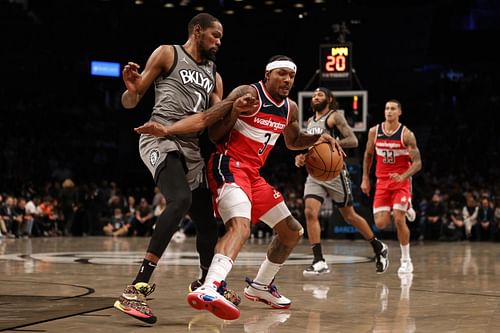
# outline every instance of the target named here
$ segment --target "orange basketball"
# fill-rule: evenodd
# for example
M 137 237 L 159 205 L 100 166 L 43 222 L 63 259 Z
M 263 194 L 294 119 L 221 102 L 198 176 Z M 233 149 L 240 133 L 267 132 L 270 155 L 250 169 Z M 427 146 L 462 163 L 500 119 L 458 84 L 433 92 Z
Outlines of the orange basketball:
M 311 147 L 306 155 L 305 164 L 307 170 L 310 175 L 317 180 L 322 181 L 330 180 L 338 176 L 343 168 L 344 164 L 343 154 L 334 148 L 328 143 L 321 143 Z

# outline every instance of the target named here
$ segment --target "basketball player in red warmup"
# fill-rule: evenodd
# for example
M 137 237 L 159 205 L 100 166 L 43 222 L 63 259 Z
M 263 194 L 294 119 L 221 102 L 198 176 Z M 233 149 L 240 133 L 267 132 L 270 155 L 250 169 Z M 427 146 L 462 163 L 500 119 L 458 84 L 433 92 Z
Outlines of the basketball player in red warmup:
M 353 205 L 352 186 L 347 168 L 345 166 L 340 175 L 329 181 L 319 181 L 308 175 L 304 188 L 305 214 L 307 225 L 308 238 L 311 245 L 314 257 L 312 264 L 303 271 L 303 276 L 314 276 L 329 273 L 330 269 L 323 256 L 321 245 L 321 231 L 319 217 L 321 205 L 328 196 L 334 203 L 345 220 L 359 230 L 365 240 L 369 241 L 373 248 L 376 260 L 376 273 L 384 273 L 388 266 L 388 246 L 376 238 L 367 221 L 354 210 Z M 319 87 L 312 94 L 311 105 L 314 115 L 308 119 L 306 131 L 311 134 L 328 133 L 337 139 L 339 144 L 343 148 L 354 148 L 358 146 L 358 141 L 352 129 L 348 124 L 343 114 L 336 111 L 337 105 L 334 95 L 328 88 Z M 295 165 L 299 167 L 305 165 L 305 154 L 300 154 L 295 157 Z
M 411 197 L 411 177 L 421 169 L 422 165 L 421 158 L 414 133 L 398 121 L 402 111 L 400 102 L 392 98 L 385 104 L 385 121 L 380 124 L 370 128 L 364 155 L 361 190 L 369 197 L 371 188 L 369 176 L 374 154 L 376 158 L 375 174 L 377 179 L 373 204 L 373 210 L 376 227 L 383 229 L 391 222 L 391 210 L 396 228 L 401 250 L 401 264 L 398 270 L 399 274 L 413 273 L 413 266 L 410 255 L 410 232 L 406 222 L 405 214 L 409 208 Z
M 248 299 L 265 303 L 274 308 L 289 308 L 292 302 L 279 293 L 274 283 L 274 278 L 303 234 L 302 226 L 292 215 L 284 202 L 282 194 L 271 186 L 260 176 L 259 171 L 282 132 L 286 146 L 293 150 L 303 150 L 317 143 L 328 142 L 340 149 L 335 140 L 328 134 L 308 134 L 300 131 L 297 104 L 287 97 L 293 85 L 296 72 L 296 64 L 287 56 L 273 56 L 266 66 L 264 79 L 255 84 L 239 86 L 224 100 L 207 111 L 205 115 L 201 114 L 186 118 L 184 123 L 178 123 L 171 127 L 146 124 L 137 130 L 150 131 L 162 135 L 184 131 L 189 120 L 199 124 L 200 128 L 211 124 L 210 113 L 218 113 L 225 108 L 232 107 L 235 100 L 240 97 L 246 98 L 245 103 L 252 104 L 257 101 L 253 112 L 238 112 L 246 108 L 236 108 L 220 121 L 209 128 L 210 138 L 217 143 L 217 152 L 210 157 L 208 177 L 217 213 L 225 223 L 226 233 L 217 243 L 214 256 L 203 286 L 188 294 L 187 301 L 193 308 L 211 311 L 214 315 L 227 320 L 237 319 L 240 315 L 239 309 L 216 291 L 227 277 L 239 252 L 249 237 L 252 223 L 263 222 L 273 228 L 275 234 L 268 248 L 267 255 L 253 280 L 247 278 L 244 293 Z

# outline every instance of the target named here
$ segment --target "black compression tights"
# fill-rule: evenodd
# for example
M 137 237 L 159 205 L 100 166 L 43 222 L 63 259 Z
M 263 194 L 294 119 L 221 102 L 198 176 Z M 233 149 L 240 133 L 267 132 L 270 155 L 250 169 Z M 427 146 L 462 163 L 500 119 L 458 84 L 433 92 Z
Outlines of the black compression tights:
M 154 254 L 160 259 L 174 233 L 177 231 L 179 223 L 188 211 L 191 205 L 192 198 L 190 189 L 186 179 L 182 163 L 176 153 L 169 153 L 166 158 L 165 165 L 159 173 L 157 177 L 157 183 L 167 202 L 167 206 L 158 218 L 156 222 L 155 229 L 151 238 L 147 252 Z
M 201 266 L 207 269 L 210 266 L 214 253 L 215 246 L 218 238 L 218 228 L 217 223 L 214 217 L 214 214 L 211 194 L 209 189 L 200 187 L 192 192 L 192 205 L 189 213 L 194 223 L 197 232 L 196 243 L 196 247 L 200 257 L 200 262 Z
M 214 248 L 217 241 L 218 233 L 217 224 L 213 215 L 212 200 L 209 190 L 201 187 L 191 192 L 188 184 L 184 175 L 185 174 L 182 163 L 177 154 L 172 153 L 167 155 L 166 164 L 158 175 L 157 184 L 168 202 L 167 206 L 158 219 L 147 251 L 155 255 L 160 258 L 164 252 L 172 236 L 178 228 L 179 223 L 188 211 L 195 225 L 197 232 L 196 245 L 200 258 L 200 264 L 204 267 L 209 267 L 214 253 Z

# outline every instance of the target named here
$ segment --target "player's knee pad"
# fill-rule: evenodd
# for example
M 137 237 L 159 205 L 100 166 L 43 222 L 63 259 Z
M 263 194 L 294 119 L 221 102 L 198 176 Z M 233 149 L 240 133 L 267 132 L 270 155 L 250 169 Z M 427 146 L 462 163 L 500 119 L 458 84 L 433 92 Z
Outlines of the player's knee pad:
M 234 217 L 241 217 L 248 218 L 250 221 L 251 215 L 251 204 L 249 199 L 245 192 L 237 185 L 228 184 L 224 186 L 224 187 L 219 195 L 217 203 L 218 211 L 225 224 L 229 220 Z

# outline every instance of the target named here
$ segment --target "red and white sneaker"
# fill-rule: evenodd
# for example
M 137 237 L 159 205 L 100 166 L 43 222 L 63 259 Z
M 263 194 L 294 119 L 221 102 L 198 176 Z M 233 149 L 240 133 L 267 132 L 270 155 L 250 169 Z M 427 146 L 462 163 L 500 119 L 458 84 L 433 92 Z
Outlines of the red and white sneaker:
M 228 300 L 215 289 L 204 285 L 187 294 L 187 300 L 190 306 L 198 310 L 205 310 L 209 311 L 219 318 L 226 320 L 234 320 L 240 318 L 240 310 L 232 302 Z

